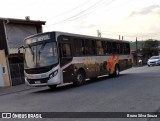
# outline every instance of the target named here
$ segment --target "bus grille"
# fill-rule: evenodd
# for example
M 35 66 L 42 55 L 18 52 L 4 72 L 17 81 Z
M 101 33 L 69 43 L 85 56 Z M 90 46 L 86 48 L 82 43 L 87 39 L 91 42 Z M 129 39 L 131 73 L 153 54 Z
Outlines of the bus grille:
M 38 74 L 45 73 L 51 70 L 54 66 L 46 66 L 48 67 L 35 68 L 29 69 L 25 69 L 25 72 L 28 74 Z
M 49 78 L 45 78 L 43 79 L 28 79 L 26 80 L 30 83 L 28 84 L 37 84 L 38 81 L 40 83 L 38 84 L 48 83 L 46 82 L 50 79 Z

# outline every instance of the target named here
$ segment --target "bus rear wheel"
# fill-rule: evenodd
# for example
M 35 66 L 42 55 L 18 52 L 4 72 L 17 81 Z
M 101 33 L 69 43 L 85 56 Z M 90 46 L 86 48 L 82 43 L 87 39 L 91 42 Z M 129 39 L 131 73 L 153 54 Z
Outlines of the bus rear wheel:
M 116 65 L 115 69 L 114 76 L 117 77 L 119 76 L 120 70 L 118 65 Z
M 110 77 L 118 77 L 120 72 L 119 66 L 117 65 L 116 64 L 115 69 L 113 74 L 109 74 Z
M 85 73 L 82 71 L 78 71 L 78 73 L 77 73 L 75 81 L 72 83 L 76 86 L 79 86 L 84 84 L 85 82 Z

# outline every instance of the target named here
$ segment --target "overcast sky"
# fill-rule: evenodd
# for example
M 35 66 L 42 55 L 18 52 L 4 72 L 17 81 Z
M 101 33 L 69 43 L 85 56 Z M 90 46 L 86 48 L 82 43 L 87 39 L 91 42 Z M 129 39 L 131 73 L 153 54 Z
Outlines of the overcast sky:
M 138 36 L 138 40 L 152 39 L 156 39 L 160 40 L 160 0 L 0 0 L 1 2 L 0 13 L 0 17 L 11 18 L 16 18 L 23 19 L 29 15 L 31 20 L 37 20 L 46 21 L 46 25 L 42 27 L 44 27 L 44 31 L 59 31 L 76 33 L 81 34 L 97 36 L 97 30 L 101 31 L 102 37 L 113 38 L 118 39 L 119 35 L 123 35 L 125 40 L 134 41 Z

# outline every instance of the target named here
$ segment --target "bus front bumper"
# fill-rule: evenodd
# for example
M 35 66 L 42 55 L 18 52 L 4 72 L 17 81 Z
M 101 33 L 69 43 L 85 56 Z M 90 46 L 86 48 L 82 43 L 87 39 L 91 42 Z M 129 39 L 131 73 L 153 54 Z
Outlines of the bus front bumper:
M 57 75 L 51 78 L 47 77 L 49 78 L 34 79 L 29 79 L 26 77 L 25 76 L 25 81 L 27 85 L 36 87 L 41 86 L 55 85 L 61 84 L 59 76 L 59 74 L 57 74 Z

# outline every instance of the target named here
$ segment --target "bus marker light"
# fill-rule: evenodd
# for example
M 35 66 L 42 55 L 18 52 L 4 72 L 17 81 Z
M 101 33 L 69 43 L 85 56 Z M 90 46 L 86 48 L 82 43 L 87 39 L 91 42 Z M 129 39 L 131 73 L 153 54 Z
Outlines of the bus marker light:
M 67 71 L 63 70 L 63 74 L 64 73 Z

